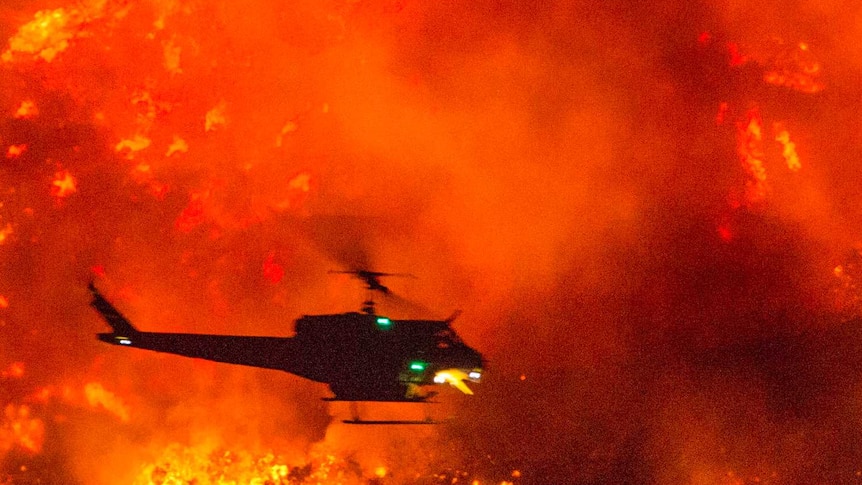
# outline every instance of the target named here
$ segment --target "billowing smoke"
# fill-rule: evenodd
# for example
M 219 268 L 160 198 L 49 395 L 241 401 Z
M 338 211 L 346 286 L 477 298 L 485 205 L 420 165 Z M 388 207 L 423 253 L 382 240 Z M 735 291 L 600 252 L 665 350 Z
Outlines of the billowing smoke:
M 840 3 L 724 2 L 713 4 L 604 2 L 340 2 L 119 0 L 21 1 L 0 5 L 0 339 L 0 482 L 123 483 L 164 480 L 168 470 L 152 464 L 196 450 L 223 465 L 250 462 L 297 482 L 325 468 L 356 480 L 401 483 L 476 479 L 483 483 L 847 483 L 859 477 L 860 405 L 859 241 L 859 69 L 857 12 Z M 385 309 L 394 316 L 444 317 L 456 308 L 464 310 L 454 326 L 489 359 L 488 375 L 473 397 L 445 396 L 442 412 L 455 418 L 436 430 L 350 429 L 338 424 L 338 410 L 319 402 L 327 389 L 292 376 L 106 346 L 93 338 L 105 325 L 87 305 L 91 279 L 141 328 L 155 331 L 287 335 L 299 315 L 355 310 L 365 295 L 357 281 L 327 271 L 360 268 L 413 273 L 420 278 L 387 281 L 404 300 Z

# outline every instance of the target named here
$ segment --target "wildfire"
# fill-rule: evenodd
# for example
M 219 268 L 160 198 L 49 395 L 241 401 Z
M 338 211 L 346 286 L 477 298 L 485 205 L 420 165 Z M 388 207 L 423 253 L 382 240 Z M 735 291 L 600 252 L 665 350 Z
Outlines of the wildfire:
M 0 244 L 4 243 L 14 231 L 11 223 L 6 223 L 0 230 Z
M 147 148 L 151 145 L 151 140 L 147 137 L 140 134 L 136 134 L 132 138 L 121 140 L 115 147 L 115 151 L 120 152 L 126 152 L 126 157 L 130 159 L 134 157 L 134 154 Z
M 188 152 L 189 147 L 187 142 L 183 139 L 178 136 L 174 135 L 173 140 L 166 153 L 164 157 L 170 157 L 176 153 L 184 153 Z
M 2 61 L 12 62 L 14 53 L 24 53 L 31 54 L 50 62 L 61 52 L 67 49 L 69 42 L 76 35 L 69 25 L 75 22 L 73 16 L 63 8 L 52 10 L 45 10 L 36 13 L 32 21 L 22 26 L 14 37 L 9 40 L 9 47 L 2 55 Z
M 6 370 L 0 371 L 0 378 L 15 378 L 15 379 L 23 377 L 25 367 L 23 362 L 14 362 L 10 364 Z M 0 308 L 2 308 L 2 304 L 0 304 Z M 5 301 L 5 298 L 2 300 Z M 5 304 L 8 306 L 8 303 Z
M 0 451 L 5 452 L 16 446 L 20 447 L 32 453 L 37 453 L 41 452 L 44 440 L 45 428 L 43 421 L 37 418 L 32 417 L 30 408 L 25 405 L 7 404 L 3 413 L 3 420 L 0 424 Z
M 287 135 L 294 132 L 298 129 L 298 125 L 292 121 L 288 121 L 282 128 L 279 134 L 276 139 L 276 147 L 282 147 L 284 141 Z
M 9 146 L 8 150 L 6 155 L 7 159 L 13 159 L 17 158 L 24 153 L 27 149 L 27 144 L 18 144 Z
M 203 485 L 254 484 L 266 485 L 291 485 L 301 483 L 310 483 L 322 485 L 356 485 L 368 483 L 357 464 L 338 457 L 330 453 L 311 457 L 306 464 L 290 466 L 284 458 L 271 453 L 258 454 L 246 451 L 231 451 L 220 448 L 212 449 L 205 447 L 186 447 L 176 443 L 167 447 L 162 454 L 154 463 L 144 466 L 134 482 L 135 485 L 178 485 L 192 483 Z
M 794 46 L 782 48 L 772 63 L 772 68 L 764 74 L 764 81 L 770 84 L 786 87 L 800 92 L 812 94 L 822 91 L 825 86 L 820 80 L 821 66 L 812 53 L 808 44 L 803 41 Z
M 38 109 L 33 101 L 23 101 L 22 103 L 14 115 L 14 118 L 19 119 L 28 119 L 37 116 L 39 112 Z
M 776 129 L 777 133 L 775 139 L 778 143 L 782 145 L 782 155 L 786 162 L 788 169 L 793 172 L 798 172 L 801 168 L 801 163 L 798 155 L 796 151 L 796 145 L 790 139 L 790 135 L 787 130 L 781 128 L 778 124 Z
M 181 47 L 175 44 L 175 39 L 171 39 L 163 43 L 164 53 L 164 65 L 166 70 L 173 75 L 182 74 L 182 70 L 180 66 Z
M 227 123 L 226 111 L 227 105 L 225 101 L 221 101 L 219 104 L 206 113 L 205 120 L 205 131 L 209 132 L 225 126 Z
M 64 171 L 57 172 L 53 181 L 52 180 L 51 194 L 58 198 L 64 198 L 76 192 L 77 189 L 76 180 L 67 170 L 62 170 Z
M 275 253 L 270 252 L 264 261 L 263 266 L 263 273 L 265 278 L 273 284 L 280 282 L 284 276 L 285 272 L 282 265 L 275 261 Z
M 130 413 L 129 409 L 118 396 L 107 390 L 99 383 L 92 382 L 85 385 L 84 390 L 87 401 L 91 407 L 99 407 L 104 409 L 117 417 L 123 422 L 128 422 L 130 419 Z
M 188 233 L 204 222 L 205 218 L 204 202 L 210 197 L 210 191 L 195 191 L 190 194 L 190 199 L 188 204 L 179 215 L 175 221 L 175 228 L 181 232 Z
M 748 182 L 748 201 L 757 202 L 764 200 L 768 194 L 767 175 L 763 160 L 764 156 L 762 148 L 762 120 L 759 110 L 755 107 L 748 110 L 745 117 L 737 125 L 738 140 L 737 149 L 741 162 L 750 178 Z

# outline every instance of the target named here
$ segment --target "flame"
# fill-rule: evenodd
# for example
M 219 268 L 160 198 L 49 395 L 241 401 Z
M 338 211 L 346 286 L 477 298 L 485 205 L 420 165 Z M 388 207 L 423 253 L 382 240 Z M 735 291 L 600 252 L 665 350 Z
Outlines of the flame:
M 13 159 L 17 158 L 24 153 L 27 149 L 27 144 L 18 144 L 9 146 L 8 150 L 6 155 L 7 159 Z
M 172 444 L 165 448 L 159 457 L 151 464 L 145 465 L 133 483 L 137 485 L 177 485 L 191 483 L 225 485 L 241 483 L 252 484 L 278 484 L 311 483 L 321 485 L 358 485 L 367 483 L 366 478 L 356 464 L 330 453 L 313 455 L 306 463 L 291 466 L 284 458 L 270 452 L 256 453 L 245 451 L 234 451 L 204 446 L 196 446 L 188 447 L 177 444 Z
M 742 164 L 749 176 L 747 195 L 749 202 L 759 202 L 764 200 L 768 193 L 767 176 L 763 159 L 764 155 L 762 149 L 762 119 L 758 107 L 753 107 L 747 111 L 745 116 L 737 125 L 737 150 Z
M 164 67 L 170 74 L 175 75 L 182 74 L 183 70 L 180 66 L 181 51 L 182 51 L 181 47 L 176 44 L 175 38 L 171 38 L 163 43 L 164 53 Z
M 280 282 L 284 276 L 285 272 L 283 266 L 275 261 L 275 253 L 270 251 L 263 263 L 263 273 L 265 278 L 270 282 L 274 284 Z
M 276 147 L 282 147 L 284 141 L 286 136 L 294 132 L 298 129 L 298 125 L 292 121 L 288 121 L 282 128 L 279 134 L 276 139 Z
M 32 21 L 22 26 L 16 35 L 9 40 L 9 47 L 2 55 L 1 59 L 6 62 L 12 62 L 14 53 L 24 53 L 31 54 L 50 62 L 61 52 L 67 49 L 69 45 L 69 41 L 75 37 L 75 33 L 69 26 L 75 22 L 74 15 L 61 8 L 53 10 L 45 10 L 37 12 Z
M 140 134 L 136 134 L 131 138 L 120 141 L 115 147 L 115 151 L 120 152 L 127 151 L 126 157 L 130 159 L 133 158 L 135 152 L 141 151 L 147 148 L 151 145 L 151 140 L 147 137 Z
M 732 42 L 728 42 L 726 45 L 729 57 L 728 62 L 731 67 L 738 67 L 748 62 L 749 58 L 742 53 L 739 44 Z
M 174 135 L 173 140 L 168 149 L 164 157 L 170 157 L 176 153 L 184 153 L 188 152 L 189 147 L 187 142 L 179 136 Z
M 123 422 L 128 422 L 130 419 L 130 413 L 129 409 L 120 398 L 113 393 L 107 390 L 99 382 L 90 382 L 85 385 L 84 390 L 86 398 L 90 406 L 95 408 L 100 407 L 114 415 Z
M 226 112 L 227 104 L 223 99 L 219 104 L 207 112 L 205 118 L 205 131 L 209 132 L 225 126 L 227 122 Z
M 52 180 L 51 194 L 58 198 L 65 198 L 77 191 L 76 179 L 66 170 L 64 170 L 56 173 L 53 182 Z
M 189 202 L 180 214 L 175 221 L 175 226 L 178 231 L 186 233 L 190 232 L 204 222 L 206 217 L 204 207 L 204 203 L 210 196 L 210 191 L 205 190 L 195 191 L 191 193 Z
M 29 100 L 27 101 L 23 101 L 19 107 L 14 115 L 14 118 L 19 119 L 27 119 L 32 118 L 38 115 L 39 111 L 34 102 Z
M 31 409 L 25 405 L 8 404 L 4 409 L 3 420 L 0 424 L 0 451 L 7 451 L 14 447 L 18 446 L 31 453 L 39 453 L 42 449 L 45 433 L 45 426 L 42 420 L 31 416 Z
M 826 111 L 856 97 L 855 57 L 843 60 L 827 29 L 816 29 L 816 43 L 775 43 L 764 34 L 804 35 L 816 21 L 851 39 L 851 22 L 820 22 L 829 5 L 816 5 L 802 27 L 792 24 L 794 4 L 779 13 L 735 4 L 685 7 L 695 39 L 664 38 L 679 21 L 645 16 L 660 9 L 601 9 L 585 2 L 436 5 L 432 2 L 188 2 L 180 0 L 78 0 L 62 2 L 13 1 L 1 9 L 8 43 L 1 45 L 4 167 L 0 177 L 0 246 L 2 313 L 3 390 L 15 404 L 0 428 L 0 445 L 32 450 L 36 439 L 20 440 L 7 422 L 35 420 L 48 408 L 46 453 L 69 453 L 43 461 L 84 470 L 88 440 L 106 445 L 93 457 L 110 473 L 129 473 L 162 440 L 196 443 L 194 435 L 248 424 L 248 448 L 231 440 L 216 446 L 177 445 L 143 472 L 139 483 L 310 483 L 321 468 L 320 482 L 410 482 L 404 462 L 447 458 L 549 473 L 549 483 L 632 481 L 629 465 L 661 475 L 664 459 L 686 461 L 674 478 L 642 477 L 651 483 L 750 483 L 751 473 L 725 476 L 741 455 L 778 436 L 762 461 L 792 462 L 805 436 L 821 447 L 805 458 L 848 470 L 853 423 L 837 433 L 803 414 L 809 410 L 855 418 L 856 403 L 838 393 L 822 399 L 773 399 L 784 362 L 750 363 L 754 378 L 722 359 L 691 357 L 718 340 L 724 353 L 760 345 L 773 352 L 770 338 L 751 328 L 774 325 L 777 334 L 799 313 L 792 304 L 776 309 L 797 290 L 806 313 L 817 297 L 799 268 L 774 268 L 800 253 L 825 281 L 833 269 L 837 298 L 859 313 L 859 277 L 851 262 L 827 262 L 801 244 L 782 244 L 737 221 L 758 201 L 771 218 L 797 223 L 832 246 L 857 239 L 855 135 L 829 136 L 854 116 Z M 193 326 L 196 332 L 274 334 L 283 330 L 288 311 L 329 311 L 345 299 L 311 280 L 333 266 L 372 263 L 425 274 L 419 299 L 441 306 L 466 304 L 471 321 L 454 323 L 500 366 L 488 392 L 464 407 L 459 430 L 422 441 L 422 450 L 406 450 L 396 431 L 356 430 L 362 444 L 392 441 L 402 460 L 355 471 L 348 452 L 301 461 L 251 452 L 297 434 L 312 442 L 327 430 L 329 416 L 298 379 L 276 386 L 265 372 L 213 364 L 164 365 L 163 355 L 103 348 L 91 340 L 96 319 L 86 311 L 86 280 L 94 276 L 136 299 L 129 317 L 155 330 Z M 695 454 L 682 456 L 651 419 L 676 403 L 657 380 L 684 381 L 689 375 L 705 384 L 684 389 L 712 405 L 764 389 L 767 396 L 745 409 L 744 418 L 765 416 L 761 422 L 708 435 L 699 427 L 684 434 L 708 443 Z M 323 251 L 297 233 L 321 217 L 345 214 L 396 221 L 368 221 L 355 239 L 347 226 L 321 235 Z M 416 483 L 514 483 L 520 472 L 490 480 L 459 471 Z M 718 478 L 700 480 L 695 469 L 710 459 L 722 462 Z M 716 392 L 709 378 L 726 372 L 736 379 L 730 392 Z M 744 178 L 746 195 L 715 210 Z M 252 419 L 224 417 L 218 407 L 249 411 Z M 49 483 L 121 482 L 83 476 Z M 337 245 L 349 246 L 349 258 L 322 253 Z M 201 415 L 203 432 L 182 420 Z M 549 434 L 523 432 L 534 428 L 560 430 Z M 346 479 L 332 476 L 343 461 Z M 850 375 L 846 389 L 859 388 Z
M 12 226 L 11 223 L 7 223 L 6 225 L 1 228 L 0 229 L 0 244 L 4 243 L 14 231 Z
M 790 136 L 787 130 L 778 128 L 776 128 L 777 133 L 775 139 L 778 143 L 782 145 L 782 155 L 786 162 L 788 169 L 793 172 L 798 172 L 801 168 L 801 163 L 798 155 L 796 151 L 796 145 L 790 140 Z
M 822 91 L 825 87 L 824 83 L 819 79 L 822 72 L 822 66 L 812 53 L 808 44 L 804 42 L 799 42 L 794 46 L 783 48 L 775 58 L 771 69 L 764 74 L 764 81 L 769 84 L 786 87 L 803 93 L 812 94 Z
M 25 366 L 23 362 L 12 362 L 6 370 L 0 371 L 0 378 L 8 378 L 19 379 L 24 376 Z M 3 308 L 2 304 L 0 304 L 0 308 Z M 8 306 L 8 302 L 6 305 Z

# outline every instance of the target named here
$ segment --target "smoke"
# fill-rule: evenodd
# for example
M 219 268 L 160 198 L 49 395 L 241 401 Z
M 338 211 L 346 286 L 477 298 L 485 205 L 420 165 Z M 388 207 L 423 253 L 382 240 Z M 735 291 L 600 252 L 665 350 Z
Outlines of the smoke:
M 22 362 L 24 375 L 1 374 L 3 404 L 16 405 L 5 429 L 25 404 L 45 428 L 42 450 L 28 453 L 21 435 L 0 433 L 1 475 L 19 476 L 23 462 L 62 482 L 126 483 L 172 443 L 282 451 L 298 464 L 307 452 L 330 447 L 368 467 L 387 466 L 400 482 L 443 468 L 468 470 L 481 480 L 519 479 L 527 483 L 732 483 L 847 482 L 856 476 L 854 445 L 858 440 L 858 321 L 836 316 L 836 270 L 860 239 L 858 175 L 858 15 L 840 4 L 723 2 L 715 5 L 560 2 L 538 6 L 489 2 L 196 2 L 14 2 L 1 7 L 0 114 L 0 369 Z M 327 389 L 294 377 L 103 346 L 92 338 L 103 324 L 87 306 L 86 284 L 93 277 L 134 323 L 147 330 L 289 336 L 294 317 L 355 309 L 365 294 L 356 280 L 326 273 L 358 266 L 420 276 L 386 283 L 413 305 L 390 310 L 442 318 L 458 307 L 457 332 L 490 360 L 486 380 L 471 399 L 448 395 L 443 409 L 454 421 L 415 440 L 394 430 L 346 430 L 319 400 Z M 88 385 L 104 392 L 92 402 L 83 394 Z M 788 162 L 792 142 L 801 168 Z M 125 421 L 109 409 L 129 409 Z

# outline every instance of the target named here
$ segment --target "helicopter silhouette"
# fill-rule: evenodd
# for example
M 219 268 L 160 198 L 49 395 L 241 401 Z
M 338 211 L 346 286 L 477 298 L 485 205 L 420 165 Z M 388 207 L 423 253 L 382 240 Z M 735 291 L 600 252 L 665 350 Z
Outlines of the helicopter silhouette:
M 285 371 L 313 381 L 327 384 L 334 395 L 323 400 L 357 402 L 362 401 L 424 403 L 438 393 L 422 390 L 424 386 L 448 384 L 467 394 L 474 394 L 464 381 L 478 383 L 481 379 L 485 360 L 479 352 L 465 344 L 450 326 L 457 314 L 445 320 L 398 320 L 376 314 L 372 297 L 363 303 L 362 312 L 322 315 L 306 315 L 296 320 L 294 337 L 217 335 L 207 334 L 148 332 L 139 330 L 110 303 L 91 282 L 89 288 L 92 294 L 91 305 L 114 331 L 96 334 L 100 341 L 114 345 L 143 349 L 226 363 Z M 389 293 L 389 289 L 380 282 L 380 277 L 413 275 L 356 270 L 331 272 L 351 274 L 365 282 L 369 292 Z M 436 424 L 430 418 L 423 421 L 362 421 L 354 411 L 353 419 L 344 422 L 354 424 Z

